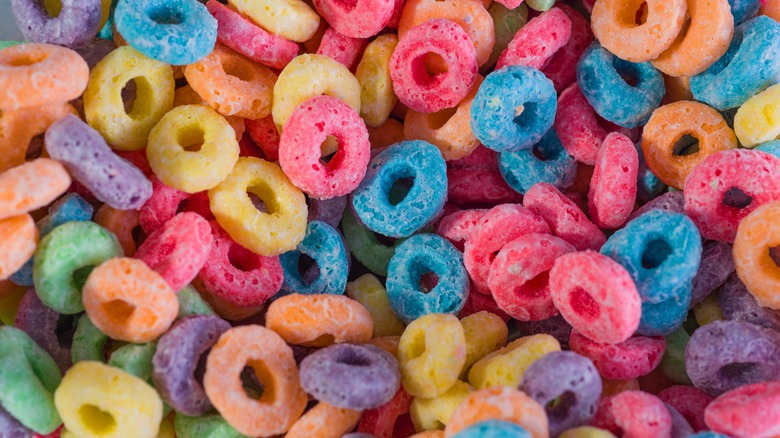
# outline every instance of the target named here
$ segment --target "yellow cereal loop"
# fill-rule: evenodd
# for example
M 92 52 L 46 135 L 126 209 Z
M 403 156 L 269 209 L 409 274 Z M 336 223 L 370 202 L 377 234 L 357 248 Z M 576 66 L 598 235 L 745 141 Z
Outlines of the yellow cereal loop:
M 741 144 L 745 147 L 752 147 L 776 139 L 780 136 L 780 84 L 777 84 L 750 98 L 737 111 L 734 120 L 734 130 Z
M 366 274 L 347 284 L 346 289 L 346 294 L 351 298 L 357 301 L 365 307 L 370 314 L 373 321 L 373 337 L 400 336 L 403 332 L 405 327 L 403 323 L 395 314 L 392 309 L 386 290 L 380 281 L 373 274 Z
M 469 384 L 462 381 L 458 381 L 445 393 L 435 398 L 423 399 L 425 398 L 416 397 L 411 404 L 410 411 L 411 418 L 416 430 L 443 430 L 450 418 L 452 414 L 465 398 L 475 390 Z
M 478 389 L 483 389 L 498 385 L 516 387 L 520 384 L 523 374 L 530 364 L 548 353 L 555 351 L 560 351 L 560 343 L 553 337 L 546 334 L 539 334 L 523 337 L 510 343 L 505 347 L 484 357 L 473 365 L 468 375 L 468 379 L 472 386 Z
M 481 311 L 465 317 L 461 321 L 461 325 L 463 326 L 466 343 L 466 360 L 461 374 L 461 378 L 467 376 L 470 367 L 485 356 L 493 352 L 502 347 L 506 344 L 508 335 L 508 328 L 505 322 L 499 317 L 493 313 L 486 311 Z
M 466 344 L 462 326 L 456 316 L 448 314 L 428 314 L 410 323 L 405 330 L 400 339 L 398 349 L 398 356 L 403 388 L 411 395 L 416 397 L 431 398 L 437 397 L 445 393 L 458 381 L 458 377 L 466 358 Z
M 162 418 L 163 404 L 155 389 L 142 380 L 121 370 L 96 361 L 82 361 L 75 364 L 67 371 L 54 395 L 54 401 L 66 428 L 71 434 L 81 438 L 126 438 L 131 430 L 133 438 L 156 438 Z
M 699 326 L 703 326 L 715 321 L 724 320 L 725 318 L 718 303 L 716 294 L 711 294 L 693 307 L 694 316 Z
M 278 165 L 253 157 L 241 157 L 237 162 L 229 176 L 222 182 L 208 192 L 211 210 L 220 226 L 238 243 L 251 251 L 264 256 L 274 256 L 295 249 L 302 240 L 306 231 L 308 211 L 303 193 L 292 184 Z M 251 193 L 264 202 L 265 212 L 258 210 L 247 193 Z
M 319 25 L 319 16 L 304 2 L 300 0 L 229 0 L 228 2 L 241 12 L 245 14 L 267 31 L 296 42 L 304 42 L 311 38 L 317 30 Z
M 165 418 L 164 418 L 160 424 L 159 430 L 158 434 L 156 438 L 176 438 L 175 430 L 170 416 Z
M 87 123 L 102 134 L 112 148 L 119 150 L 137 150 L 146 146 L 147 137 L 154 126 L 173 106 L 175 83 L 171 66 L 144 56 L 130 46 L 122 46 L 111 52 L 92 69 L 84 96 L 84 110 Z M 132 80 L 136 83 L 136 96 L 131 109 L 126 113 L 121 93 L 126 84 Z
M 360 115 L 368 126 L 379 127 L 387 120 L 398 100 L 394 92 L 390 75 L 390 59 L 395 48 L 398 43 L 398 37 L 393 34 L 385 34 L 377 38 L 366 47 L 360 62 L 356 68 L 355 75 L 360 85 L 360 98 L 361 102 Z
M 195 193 L 211 189 L 224 180 L 230 173 L 239 157 L 239 146 L 233 129 L 224 117 L 209 107 L 201 105 L 183 105 L 175 108 L 167 113 L 151 131 L 146 151 L 150 166 L 154 172 L 164 184 L 188 193 Z
M 356 77 L 342 64 L 327 56 L 314 54 L 304 54 L 293 59 L 281 72 L 274 87 L 273 94 L 272 117 L 280 132 L 296 108 L 312 97 L 326 95 L 339 98 L 359 113 L 361 108 L 361 96 L 360 85 Z
M 562 433 L 558 438 L 615 438 L 615 435 L 610 432 L 606 430 L 588 426 L 581 427 L 570 429 Z

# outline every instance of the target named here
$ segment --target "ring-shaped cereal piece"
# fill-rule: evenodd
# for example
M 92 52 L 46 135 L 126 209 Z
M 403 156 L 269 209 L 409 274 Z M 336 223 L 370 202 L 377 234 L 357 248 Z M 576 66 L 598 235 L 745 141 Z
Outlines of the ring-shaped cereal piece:
M 15 216 L 0 220 L 0 251 L 4 256 L 0 261 L 0 280 L 4 280 L 10 277 L 18 270 L 24 266 L 34 253 L 38 242 L 39 233 L 32 218 L 28 213 L 23 215 Z
M 637 190 L 639 161 L 637 148 L 629 138 L 619 133 L 608 134 L 597 153 L 597 159 L 588 191 L 588 207 L 593 223 L 602 228 L 614 229 L 620 227 L 630 215 L 635 203 Z
M 58 335 L 62 334 L 73 335 L 77 318 L 64 316 L 61 320 L 61 315 L 41 302 L 33 289 L 29 288 L 20 301 L 13 326 L 26 332 L 34 342 L 49 354 L 63 372 L 72 366 L 70 347 L 65 339 L 61 341 Z
M 727 51 L 733 33 L 735 20 L 731 15 L 731 10 L 728 0 L 687 0 L 687 8 L 690 21 L 684 25 L 686 31 L 682 31 L 669 48 L 652 61 L 653 66 L 664 73 L 673 77 L 686 76 L 690 77 L 702 72 L 715 62 Z
M 387 268 L 390 261 L 400 240 L 388 245 L 380 241 L 381 235 L 369 229 L 356 218 L 354 213 L 351 208 L 347 208 L 341 222 L 342 231 L 346 242 L 353 256 L 370 271 L 379 276 L 387 276 Z
M 706 70 L 690 79 L 690 88 L 695 100 L 705 103 L 720 111 L 739 107 L 751 97 L 776 82 L 780 71 L 780 57 L 775 56 L 780 50 L 780 23 L 766 16 L 759 16 L 736 27 L 729 48 L 723 56 Z
M 271 436 L 284 434 L 302 414 L 306 406 L 307 397 L 300 385 L 298 370 L 291 349 L 280 336 L 268 329 L 257 325 L 248 325 L 233 328 L 223 333 L 209 353 L 203 383 L 207 396 L 220 414 L 238 431 L 248 436 Z M 265 389 L 259 399 L 251 398 L 245 391 L 242 385 L 241 374 L 245 367 L 250 367 Z
M 686 178 L 694 168 L 709 156 L 722 150 L 735 149 L 738 145 L 736 136 L 721 115 L 709 106 L 695 101 L 681 101 L 662 106 L 655 110 L 643 130 L 641 146 L 648 168 L 666 184 L 679 189 L 683 189 Z M 692 145 L 683 140 L 686 135 L 694 137 L 698 142 L 697 152 L 690 153 L 684 149 Z
M 68 222 L 54 229 L 41 240 L 34 260 L 33 273 L 36 293 L 44 304 L 62 314 L 75 314 L 84 310 L 80 288 L 88 273 L 87 267 L 96 266 L 111 258 L 122 256 L 122 248 L 114 235 L 107 230 L 92 222 Z
M 47 158 L 38 158 L 0 173 L 0 219 L 16 216 L 38 209 L 52 202 L 65 192 L 71 184 L 71 179 L 64 166 L 57 161 Z
M 75 99 L 85 91 L 89 77 L 89 69 L 83 58 L 75 52 L 66 48 L 48 44 L 30 43 L 14 46 L 0 51 L 0 111 L 11 111 L 29 107 L 56 104 Z
M 324 402 L 321 402 L 309 410 L 295 422 L 285 436 L 287 438 L 306 438 L 314 436 L 336 436 L 347 437 L 353 434 L 346 434 L 350 431 L 353 430 L 360 420 L 361 412 L 349 409 L 339 408 Z
M 252 19 L 257 24 L 271 33 L 295 42 L 305 42 L 313 37 L 320 24 L 320 17 L 302 0 L 284 0 L 280 1 L 264 0 L 229 0 L 229 4 Z
M 130 257 L 134 256 L 137 248 L 133 235 L 133 231 L 138 227 L 140 227 L 139 214 L 137 210 L 118 210 L 113 208 L 105 204 L 95 213 L 94 222 L 105 228 L 116 236 L 126 256 Z
M 760 13 L 774 19 L 780 21 L 780 1 L 776 0 L 766 0 L 762 5 Z
M 201 384 L 195 375 L 198 363 L 205 353 L 214 346 L 220 336 L 231 328 L 230 324 L 216 316 L 195 316 L 179 320 L 159 339 L 152 361 L 152 377 L 155 387 L 160 391 L 161 397 L 179 413 L 186 415 L 197 416 L 207 413 L 212 407 Z
M 480 67 L 486 64 L 495 46 L 496 38 L 496 32 L 494 28 L 494 21 L 481 0 L 409 0 L 404 3 L 398 26 L 398 37 L 402 39 L 413 28 L 431 19 L 440 18 L 450 20 L 461 26 L 468 35 L 475 48 L 477 63 Z M 441 67 L 440 63 L 429 60 L 428 65 Z
M 685 212 L 696 224 L 703 238 L 727 242 L 734 242 L 739 223 L 751 212 L 762 205 L 780 199 L 780 189 L 775 182 L 780 174 L 780 158 L 758 150 L 740 149 L 733 149 L 719 152 L 710 156 L 693 169 L 686 180 L 684 193 L 685 201 Z
M 435 438 L 443 438 L 443 431 L 439 429 L 448 422 L 452 412 L 460 403 L 467 396 L 475 390 L 469 384 L 462 381 L 458 381 L 446 392 L 440 396 L 430 399 L 425 399 L 417 397 L 412 401 L 409 414 L 415 430 L 428 431 L 420 433 L 437 434 L 435 435 L 422 435 L 422 437 Z M 418 435 L 411 435 L 415 438 L 422 438 Z
M 310 54 L 305 54 L 297 57 L 290 62 L 279 75 L 273 89 L 272 117 L 277 129 L 281 132 L 294 111 L 302 104 L 314 96 L 327 95 L 340 99 L 359 113 L 361 108 L 361 91 L 360 84 L 355 76 L 342 64 L 324 55 Z
M 576 65 L 583 52 L 590 46 L 594 38 L 589 21 L 577 10 L 566 4 L 559 3 L 555 6 L 560 9 L 567 15 L 571 22 L 571 35 L 567 44 L 559 49 L 549 60 L 548 64 L 541 70 L 554 84 L 556 89 L 559 93 L 571 85 L 576 81 Z
M 488 75 L 480 87 L 471 106 L 471 127 L 474 134 L 485 147 L 500 152 L 511 152 L 528 148 L 540 141 L 554 123 L 557 106 L 557 97 L 553 83 L 538 70 L 529 67 L 517 66 L 509 66 Z
M 364 176 L 370 157 L 371 146 L 365 124 L 356 111 L 339 99 L 329 96 L 317 96 L 306 101 L 294 111 L 280 137 L 279 150 L 279 164 L 294 185 L 310 196 L 319 199 L 328 199 L 349 194 L 357 188 Z M 323 163 L 321 147 L 329 135 L 335 137 L 339 145 L 337 152 L 327 163 Z
M 284 282 L 281 289 L 286 293 L 315 294 L 343 294 L 346 287 L 349 270 L 349 256 L 343 240 L 338 231 L 326 223 L 319 221 L 313 221 L 308 223 L 306 235 L 302 241 L 295 250 L 286 252 L 278 257 L 284 271 Z M 299 265 L 302 254 L 310 257 L 316 264 L 316 268 L 319 274 L 313 279 L 309 279 L 309 272 L 300 272 Z
M 568 16 L 560 9 L 554 8 L 532 19 L 516 33 L 498 60 L 495 69 L 497 70 L 505 66 L 516 65 L 531 67 L 541 70 L 548 64 L 556 52 L 567 44 L 571 36 L 572 23 Z
M 102 135 L 112 148 L 119 150 L 136 150 L 145 148 L 150 131 L 157 123 L 173 106 L 175 83 L 171 66 L 148 58 L 129 46 L 123 46 L 109 53 L 90 73 L 90 79 L 84 95 L 84 110 L 86 121 Z M 130 80 L 136 84 L 136 98 L 130 111 L 126 113 L 121 91 Z
M 114 23 L 119 34 L 134 48 L 148 57 L 173 65 L 187 65 L 198 61 L 210 53 L 214 47 L 217 36 L 217 22 L 202 3 L 185 0 L 119 0 L 114 13 Z
M 468 274 L 463 264 L 463 255 L 447 240 L 435 234 L 422 233 L 411 237 L 398 246 L 388 266 L 387 293 L 393 311 L 404 323 L 409 323 L 427 314 L 451 314 L 456 315 L 462 310 L 469 292 L 469 283 Z M 423 276 L 430 273 L 436 274 L 437 282 L 433 288 L 426 292 L 420 286 Z
M 179 308 L 175 293 L 164 279 L 140 260 L 131 258 L 113 258 L 101 264 L 91 272 L 83 288 L 83 304 L 89 318 L 101 331 L 113 339 L 136 343 L 141 343 L 153 341 L 166 331 L 177 317 Z
M 224 180 L 230 174 L 239 157 L 239 147 L 233 130 L 226 119 L 210 108 L 202 105 L 183 105 L 170 110 L 150 132 L 146 152 L 151 169 L 165 185 L 191 194 L 212 189 Z
M 45 133 L 50 125 L 68 115 L 78 115 L 76 109 L 68 103 L 58 103 L 56 104 L 26 108 L 15 111 L 3 111 L 0 115 L 0 173 L 24 163 L 29 149 L 34 138 Z
M 773 86 L 750 98 L 738 109 L 734 119 L 734 128 L 737 136 L 744 147 L 750 147 L 775 140 L 780 138 L 780 84 Z
M 476 80 L 478 67 L 475 50 L 467 33 L 455 22 L 439 18 L 434 18 L 412 28 L 398 43 L 391 58 L 390 71 L 394 90 L 400 101 L 411 109 L 420 112 L 431 113 L 455 106 L 467 96 Z M 447 68 L 442 71 L 432 74 L 427 71 L 425 59 L 430 54 L 439 55 Z
M 70 353 L 72 363 L 75 363 L 87 360 L 105 362 L 105 350 L 106 344 L 110 342 L 110 339 L 96 327 L 85 313 L 78 318 L 73 336 Z
M 780 383 L 775 381 L 745 385 L 724 393 L 708 404 L 704 412 L 706 424 L 711 430 L 725 434 L 707 438 L 718 438 L 728 436 L 754 436 L 763 435 L 772 436 L 780 433 L 780 427 L 777 419 L 780 415 Z
M 637 390 L 626 390 L 616 395 L 604 397 L 600 401 L 597 413 L 591 424 L 600 428 L 608 430 L 618 436 L 641 437 L 654 437 L 671 436 L 672 430 L 672 418 L 669 410 L 663 402 L 654 395 Z
M 264 256 L 273 256 L 295 249 L 305 236 L 307 221 L 307 209 L 303 193 L 293 185 L 277 165 L 254 157 L 241 157 L 230 174 L 224 181 L 208 192 L 210 207 L 220 226 L 238 243 L 251 251 Z M 266 212 L 258 211 L 247 192 L 254 194 L 264 202 Z
M 362 416 L 357 429 L 360 436 L 357 438 L 366 438 L 362 435 L 367 435 L 378 438 L 393 438 L 393 434 L 395 427 L 398 423 L 399 418 L 409 413 L 410 405 L 412 402 L 412 397 L 401 387 L 391 401 L 377 408 L 365 411 Z
M 600 342 L 613 344 L 623 342 L 633 334 L 639 325 L 641 313 L 641 298 L 629 273 L 619 264 L 606 256 L 590 251 L 583 251 L 563 255 L 558 258 L 549 274 L 550 288 L 553 301 L 565 319 L 578 331 L 588 338 Z
M 353 3 L 345 3 L 338 0 L 314 0 L 313 4 L 322 18 L 328 22 L 334 30 L 345 36 L 353 38 L 369 38 L 379 33 L 387 24 L 394 12 L 395 0 L 357 0 Z
M 56 16 L 50 15 L 44 4 L 53 2 L 40 2 L 36 0 L 13 0 L 11 3 L 16 20 L 25 40 L 33 42 L 55 44 L 67 47 L 76 47 L 87 43 L 95 37 L 101 25 L 102 11 L 102 0 L 64 0 L 58 1 L 59 10 Z
M 398 43 L 398 36 L 391 34 L 386 34 L 378 37 L 367 45 L 355 70 L 355 75 L 361 87 L 361 103 L 360 114 L 367 126 L 378 128 L 385 123 L 398 101 L 392 86 L 392 81 L 390 75 L 390 62 L 392 54 Z
M 505 181 L 516 191 L 522 194 L 526 193 L 534 185 L 540 183 L 548 183 L 560 189 L 565 189 L 573 183 L 576 175 L 577 163 L 574 157 L 570 156 L 562 144 L 554 126 L 540 141 L 531 148 L 517 151 L 500 153 L 498 163 L 501 174 Z
M 650 63 L 632 63 L 619 58 L 605 49 L 596 41 L 583 54 L 577 66 L 577 81 L 581 91 L 596 112 L 605 119 L 625 128 L 635 128 L 646 123 L 654 110 L 658 108 L 665 93 L 663 77 Z M 634 83 L 625 78 L 634 79 Z
M 153 387 L 139 378 L 117 368 L 94 361 L 84 361 L 76 364 L 66 373 L 54 395 L 54 401 L 62 417 L 66 429 L 76 436 L 98 436 L 108 438 L 119 438 L 132 431 L 133 436 L 140 438 L 157 438 L 163 411 L 163 403 Z
M 408 325 L 401 336 L 398 347 L 398 358 L 403 388 L 411 395 L 416 397 L 433 398 L 446 393 L 457 381 L 466 359 L 466 342 L 463 328 L 456 316 L 447 314 L 428 314 L 415 320 Z
M 475 82 L 467 96 L 454 108 L 447 109 L 434 113 L 426 113 L 408 110 L 404 120 L 404 138 L 408 140 L 424 140 L 436 146 L 446 161 L 457 160 L 470 154 L 480 145 L 479 141 L 473 134 L 470 123 L 470 114 L 472 103 L 477 92 L 484 79 L 480 74 Z
M 772 257 L 775 246 L 780 245 L 780 233 L 774 222 L 780 218 L 780 203 L 776 201 L 760 206 L 744 218 L 739 224 L 733 248 L 734 260 L 737 274 L 760 306 L 775 309 L 780 309 L 780 295 L 777 288 L 780 283 L 780 270 Z
M 453 436 L 453 438 L 534 438 L 531 434 L 519 425 L 508 421 L 498 420 L 486 420 L 469 426 Z M 444 434 L 439 431 L 435 431 L 441 434 L 436 436 L 444 437 Z M 422 438 L 415 434 L 414 438 Z
M 266 314 L 266 327 L 277 333 L 289 344 L 318 347 L 322 347 L 337 343 L 345 342 L 358 344 L 367 342 L 372 338 L 373 324 L 370 313 L 358 302 L 342 295 L 325 294 L 313 295 L 291 294 L 275 300 L 269 307 Z
M 472 393 L 456 408 L 445 428 L 445 438 L 455 438 L 459 432 L 481 422 L 491 420 L 502 420 L 517 424 L 526 430 L 534 438 L 549 438 L 548 420 L 544 407 L 524 393 L 514 388 L 502 386 L 490 387 Z
M 395 237 L 408 237 L 432 221 L 443 208 L 446 200 L 447 192 L 446 164 L 438 149 L 429 143 L 419 140 L 396 143 L 375 156 L 370 162 L 369 168 L 364 179 L 352 195 L 352 204 L 357 218 L 369 229 L 386 236 Z M 394 204 L 391 191 L 400 179 L 413 178 L 412 187 L 402 200 Z
M 41 434 L 52 433 L 61 423 L 53 395 L 56 388 L 60 385 L 61 377 L 60 371 L 53 359 L 24 332 L 16 328 L 5 326 L 0 328 L 0 403 L 4 409 L 25 426 Z
M 687 0 L 650 0 L 646 2 L 642 0 L 602 0 L 596 2 L 593 8 L 591 19 L 592 28 L 595 36 L 607 50 L 621 58 L 631 62 L 645 62 L 655 59 L 671 46 L 683 28 L 687 10 Z M 637 23 L 638 12 L 643 4 L 647 4 L 647 14 L 642 23 Z
M 591 360 L 601 376 L 606 379 L 612 380 L 627 381 L 649 374 L 658 367 L 661 363 L 667 350 L 667 341 L 662 337 L 633 336 L 625 341 L 617 344 L 608 344 L 591 340 L 574 330 L 570 336 L 569 342 L 571 350 Z
M 212 233 L 210 224 L 198 214 L 191 212 L 183 212 L 166 222 L 164 226 L 151 233 L 139 247 L 134 257 L 143 261 L 151 268 L 162 276 L 174 291 L 179 291 L 190 283 L 201 269 L 209 256 L 212 246 Z
M 223 418 L 217 413 L 212 413 L 196 417 L 190 417 L 183 414 L 177 413 L 174 419 L 175 436 L 181 437 L 198 438 L 208 438 L 212 437 L 229 438 L 244 438 L 245 436 L 237 431 Z
M 184 71 L 185 76 L 190 86 L 213 108 L 225 116 L 234 116 L 252 119 L 261 119 L 271 114 L 272 91 L 277 80 L 276 76 L 268 67 L 251 61 L 242 55 L 221 44 L 217 44 L 212 52 L 197 62 L 187 66 Z

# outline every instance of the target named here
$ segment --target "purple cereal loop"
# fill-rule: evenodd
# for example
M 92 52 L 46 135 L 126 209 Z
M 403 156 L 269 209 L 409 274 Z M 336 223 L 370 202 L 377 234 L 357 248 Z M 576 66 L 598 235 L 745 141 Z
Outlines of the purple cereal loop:
M 68 345 L 61 345 L 57 331 L 60 314 L 42 303 L 33 288 L 29 288 L 22 298 L 16 314 L 15 327 L 25 331 L 30 337 L 34 341 L 54 359 L 63 374 L 72 364 L 70 348 Z M 75 324 L 71 325 L 71 336 L 75 329 Z
M 14 14 L 19 28 L 27 41 L 54 44 L 69 47 L 77 47 L 87 42 L 96 36 L 101 22 L 102 10 L 101 0 L 61 0 L 61 10 L 58 16 L 52 18 L 44 6 L 44 2 L 40 0 L 11 0 Z

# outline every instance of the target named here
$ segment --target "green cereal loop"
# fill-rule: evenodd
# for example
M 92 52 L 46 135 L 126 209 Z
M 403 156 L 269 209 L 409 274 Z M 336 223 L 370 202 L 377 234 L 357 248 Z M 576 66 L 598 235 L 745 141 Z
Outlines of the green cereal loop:
M 123 256 L 123 250 L 114 234 L 93 222 L 69 222 L 55 228 L 41 240 L 34 258 L 33 273 L 36 293 L 44 304 L 62 314 L 74 314 L 84 311 L 81 295 L 81 285 L 74 278 L 85 273 L 78 270 L 96 266 L 109 259 Z
M 121 347 L 114 351 L 109 358 L 108 365 L 121 369 L 145 381 L 150 382 L 152 373 L 152 359 L 156 350 L 156 342 L 141 344 L 129 344 Z
M 555 3 L 555 0 L 526 0 L 526 2 L 530 8 L 540 12 L 544 12 L 550 10 Z
M 358 261 L 375 274 L 381 276 L 387 277 L 387 267 L 391 258 L 395 252 L 395 248 L 401 241 L 396 241 L 395 245 L 391 247 L 382 244 L 374 233 L 358 223 L 351 212 L 347 211 L 344 215 L 341 224 L 344 237 L 352 254 Z
M 21 44 L 25 43 L 22 41 L 2 40 L 4 41 L 0 41 L 0 50 L 5 49 L 5 48 Z
M 496 64 L 500 56 L 514 37 L 518 30 L 527 23 L 528 9 L 524 2 L 515 9 L 511 10 L 497 2 L 493 2 L 489 8 L 488 11 L 493 19 L 495 27 L 495 44 L 492 52 L 487 62 L 483 65 L 482 69 L 486 72 Z
M 24 331 L 8 326 L 0 327 L 0 405 L 26 427 L 44 435 L 51 433 L 62 423 L 54 403 L 53 393 L 61 381 L 61 374 L 57 365 L 47 352 L 38 346 Z
M 218 414 L 212 414 L 199 417 L 189 417 L 182 414 L 176 414 L 174 421 L 174 427 L 176 435 L 180 437 L 193 438 L 247 438 L 246 436 L 238 432 L 231 426 Z
M 178 318 L 200 315 L 216 316 L 217 315 L 201 296 L 193 286 L 187 285 L 177 293 L 177 297 L 179 304 L 179 309 Z
M 660 366 L 664 374 L 675 383 L 685 385 L 692 385 L 691 381 L 687 374 L 685 364 L 685 350 L 690 339 L 690 336 L 682 326 L 675 331 L 665 337 L 667 347 Z
M 73 337 L 71 349 L 71 357 L 74 364 L 81 361 L 97 361 L 103 363 L 105 362 L 104 351 L 105 345 L 109 338 L 104 334 L 94 325 L 85 313 L 79 320 Z

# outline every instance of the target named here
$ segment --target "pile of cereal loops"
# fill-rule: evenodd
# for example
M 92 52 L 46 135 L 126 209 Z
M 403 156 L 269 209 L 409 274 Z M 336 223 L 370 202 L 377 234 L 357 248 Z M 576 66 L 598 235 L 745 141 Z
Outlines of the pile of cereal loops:
M 618 438 L 768 438 L 780 435 L 780 0 L 9 0 L 25 40 L 0 43 L 0 438 Z

